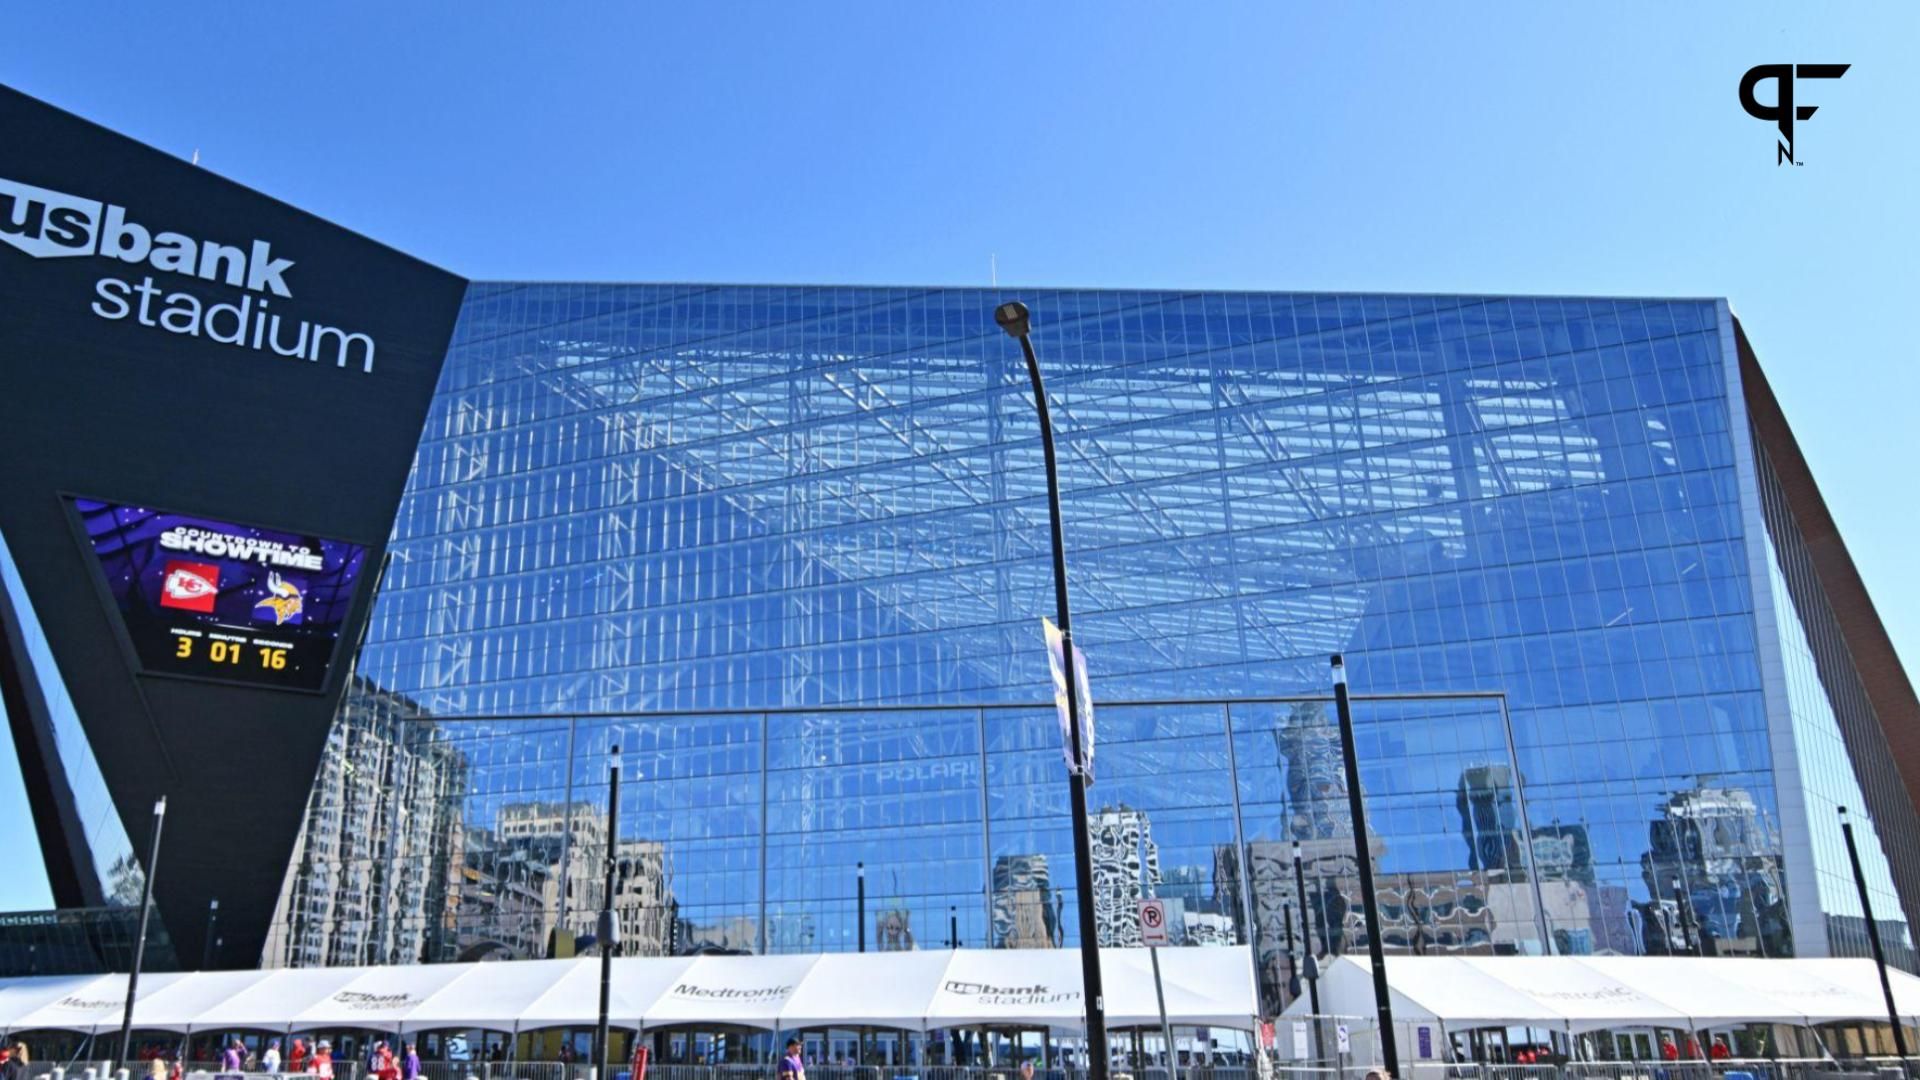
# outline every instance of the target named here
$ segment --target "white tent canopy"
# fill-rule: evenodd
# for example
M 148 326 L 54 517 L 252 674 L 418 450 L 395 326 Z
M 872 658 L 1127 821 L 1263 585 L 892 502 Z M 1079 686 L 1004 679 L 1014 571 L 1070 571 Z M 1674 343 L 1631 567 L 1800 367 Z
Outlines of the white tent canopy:
M 294 1017 L 323 1000 L 367 971 L 363 968 L 317 968 L 279 970 L 268 973 L 258 983 L 208 1009 L 189 1022 L 196 1031 L 216 1028 L 286 1030 L 292 1027 Z M 8 1018 L 0 1014 L 0 1026 L 6 1026 Z M 141 1022 L 141 1014 L 136 1007 L 136 1026 Z
M 20 1029 L 51 1028 L 91 1033 L 120 1027 L 125 1013 L 127 981 L 124 977 L 99 976 L 24 1014 L 15 1026 Z M 142 977 L 135 1009 L 138 1014 L 139 1004 L 188 976 L 174 973 L 162 973 Z
M 1456 958 L 1420 958 L 1420 963 L 1402 964 L 1396 956 L 1388 960 L 1389 990 L 1394 1016 L 1399 1020 L 1451 1023 L 1467 1027 L 1508 1024 L 1560 1026 L 1566 1015 Z M 1319 980 L 1320 1011 L 1326 1015 L 1371 1016 L 1374 1010 L 1374 992 L 1370 965 L 1342 958 L 1331 963 Z M 1304 1015 L 1311 1011 L 1311 1001 L 1305 995 L 1286 1013 Z
M 1863 959 L 1717 959 L 1650 957 L 1393 957 L 1386 958 L 1387 979 L 1396 1021 L 1438 1022 L 1456 1027 L 1533 1026 L 1580 1032 L 1606 1028 L 1663 1027 L 1690 1029 L 1722 1023 L 1780 1023 L 1800 1025 L 1887 1019 L 1874 963 Z M 1366 959 L 1340 956 L 1320 980 L 1320 1011 L 1326 1015 L 1369 1016 L 1374 1012 L 1372 970 Z M 1901 1015 L 1910 1021 L 1920 1015 L 1920 978 L 1890 970 Z M 1311 1006 L 1299 999 L 1285 1011 L 1290 1017 L 1308 1014 Z
M 1167 1008 L 1175 1023 L 1238 1028 L 1246 1028 L 1256 993 L 1253 974 L 1245 949 L 1207 948 L 1160 951 L 1161 974 Z M 1109 1024 L 1116 1027 L 1154 1025 L 1159 1021 L 1151 969 L 1151 959 L 1144 948 L 1103 951 L 1103 982 L 1107 1003 Z
M 815 955 L 774 955 L 766 956 L 702 956 L 676 978 L 641 1013 L 647 1027 L 706 1022 L 722 1017 L 730 1024 L 769 1029 L 778 1028 L 781 1011 L 821 957 Z
M 0 980 L 0 1029 L 19 1027 L 13 1020 L 33 1014 L 44 1006 L 71 995 L 80 995 L 101 977 L 97 975 L 59 975 L 22 979 Z M 124 987 L 124 976 L 118 986 Z
M 406 1025 L 410 1014 L 470 972 L 468 965 L 419 965 L 362 969 L 356 977 L 290 1018 L 291 1027 L 298 1029 L 342 1027 L 394 1030 Z
M 273 973 L 257 971 L 204 972 L 174 980 L 148 994 L 144 986 L 135 1011 L 140 1024 L 144 1029 L 186 1032 L 192 1030 L 195 1020 L 221 1004 L 258 985 Z M 117 1028 L 119 1021 L 117 1017 L 112 1025 Z
M 571 960 L 536 960 L 513 964 L 514 979 L 497 978 L 488 975 L 487 968 L 499 965 L 475 965 L 405 1014 L 405 1027 L 410 1030 L 442 1028 L 475 1028 L 511 1030 L 549 993 L 581 965 Z M 594 981 L 597 1008 L 597 976 Z
M 615 960 L 609 994 L 609 1022 L 624 1027 L 637 1027 L 647 1008 L 667 992 L 696 961 L 692 957 Z M 599 966 L 598 960 L 558 961 L 572 966 L 556 984 L 519 1015 L 519 1030 L 593 1022 L 597 1017 Z M 495 1025 L 505 1029 L 511 1025 Z
M 710 1024 L 780 1030 L 839 1025 L 871 1025 L 917 1030 L 985 1022 L 1074 1030 L 1083 1025 L 1079 956 L 1076 950 L 962 950 L 856 954 L 622 958 L 612 963 L 609 1020 L 625 1028 Z M 570 960 L 149 975 L 143 978 L 133 1017 L 138 1028 L 186 1031 L 257 1029 L 281 1031 L 351 1028 L 406 1032 L 440 1028 L 518 1030 L 594 1024 L 598 1014 L 600 962 L 596 957 Z M 1248 1027 L 1257 1008 L 1250 957 L 1245 947 L 1162 949 L 1160 958 L 1170 1023 Z M 0 980 L 0 1032 L 42 1028 L 95 1032 L 119 1027 L 126 975 Z M 1101 953 L 1110 1024 L 1117 1026 L 1158 1022 L 1148 956 L 1140 949 L 1105 949 Z
M 829 954 L 820 956 L 811 971 L 789 998 L 781 1015 L 782 1028 L 823 1027 L 842 1022 L 850 1012 L 865 1016 L 872 1025 L 899 1028 L 919 1028 L 932 1012 L 932 1001 L 955 955 L 947 950 L 903 953 Z
M 1884 998 L 1877 980 L 1877 974 L 1869 970 L 1869 974 L 1876 975 L 1872 983 L 1863 983 L 1858 968 L 1867 961 L 1843 959 L 1810 959 L 1802 962 L 1808 981 L 1815 980 L 1833 984 L 1855 994 L 1862 990 L 1884 1011 Z M 1896 1008 L 1902 1016 L 1920 1017 L 1920 979 L 1890 967 L 1889 974 Z
M 1686 957 L 1648 957 L 1607 956 L 1582 958 L 1582 965 L 1605 973 L 1621 983 L 1635 983 L 1648 992 L 1669 1001 L 1697 1026 L 1723 1023 L 1776 1023 L 1797 1025 L 1809 1022 L 1808 1011 L 1756 986 L 1755 973 L 1773 965 Z M 1673 997 L 1676 988 L 1687 988 L 1684 997 Z M 1876 1003 L 1878 1012 L 1884 1013 L 1884 1003 Z
M 1562 1013 L 1565 1026 L 1573 1030 L 1643 1026 L 1690 1027 L 1690 1013 L 1651 994 L 1636 983 L 1617 978 L 1575 957 L 1542 958 L 1547 964 L 1529 962 L 1536 958 L 1508 958 L 1472 957 L 1460 961 L 1501 982 L 1530 999 Z M 1688 987 L 1689 999 L 1697 988 Z M 1393 963 L 1388 961 L 1389 978 Z

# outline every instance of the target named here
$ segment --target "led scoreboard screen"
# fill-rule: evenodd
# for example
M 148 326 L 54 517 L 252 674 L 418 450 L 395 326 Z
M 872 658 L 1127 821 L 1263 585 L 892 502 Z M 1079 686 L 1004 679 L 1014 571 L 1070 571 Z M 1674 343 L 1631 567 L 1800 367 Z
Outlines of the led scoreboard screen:
M 366 555 L 362 545 L 142 507 L 73 497 L 70 501 L 143 672 L 317 692 L 322 690 Z

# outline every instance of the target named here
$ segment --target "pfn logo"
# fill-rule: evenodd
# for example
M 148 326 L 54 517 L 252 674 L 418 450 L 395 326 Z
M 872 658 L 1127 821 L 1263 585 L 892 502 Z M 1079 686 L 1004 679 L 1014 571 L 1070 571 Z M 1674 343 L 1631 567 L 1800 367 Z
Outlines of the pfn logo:
M 163 607 L 209 613 L 214 611 L 220 572 L 217 565 L 174 560 L 169 560 L 166 565 L 165 574 L 161 589 L 160 602 Z
M 1817 110 L 1817 106 L 1794 106 L 1796 79 L 1838 79 L 1850 69 L 1849 64 L 1771 64 L 1754 66 L 1742 78 L 1739 89 L 1740 103 L 1746 112 L 1757 119 L 1775 122 L 1781 134 L 1776 164 L 1803 164 L 1794 158 L 1794 129 L 1796 121 L 1809 120 Z M 1758 84 L 1769 80 L 1776 82 L 1777 92 L 1773 105 L 1766 105 L 1758 101 L 1754 93 Z

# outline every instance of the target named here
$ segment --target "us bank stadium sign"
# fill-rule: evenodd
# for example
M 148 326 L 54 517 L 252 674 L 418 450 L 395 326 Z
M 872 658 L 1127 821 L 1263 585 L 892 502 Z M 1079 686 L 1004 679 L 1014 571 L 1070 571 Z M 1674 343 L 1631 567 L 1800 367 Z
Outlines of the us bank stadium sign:
M 1034 1006 L 1055 1004 L 1079 1000 L 1082 996 L 1079 990 L 1054 990 L 1043 984 L 1019 986 L 1001 986 L 971 981 L 949 980 L 942 985 L 945 992 L 958 996 L 974 998 L 978 1004 L 1001 1006 Z
M 333 995 L 332 1000 L 345 1009 L 358 1012 L 391 1011 L 405 1009 L 421 1004 L 424 999 L 405 992 L 389 993 L 371 993 L 352 991 L 340 991 Z
M 199 238 L 138 222 L 126 206 L 0 178 L 0 241 L 36 259 L 94 257 L 120 265 L 96 280 L 89 308 L 94 316 L 270 355 L 372 374 L 376 360 L 376 341 L 368 334 L 306 320 L 273 308 L 273 302 L 295 299 L 288 279 L 296 260 L 275 256 L 270 240 L 251 239 L 243 245 Z M 233 289 L 225 302 L 207 302 L 193 293 L 168 288 L 176 277 Z

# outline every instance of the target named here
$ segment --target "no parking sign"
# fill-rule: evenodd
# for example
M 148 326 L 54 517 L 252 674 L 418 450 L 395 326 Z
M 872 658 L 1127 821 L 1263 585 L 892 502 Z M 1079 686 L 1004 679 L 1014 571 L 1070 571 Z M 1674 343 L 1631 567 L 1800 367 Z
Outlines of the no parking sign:
M 1162 947 L 1171 944 L 1164 901 L 1157 899 L 1144 899 L 1139 902 L 1139 920 L 1142 944 L 1148 947 Z

